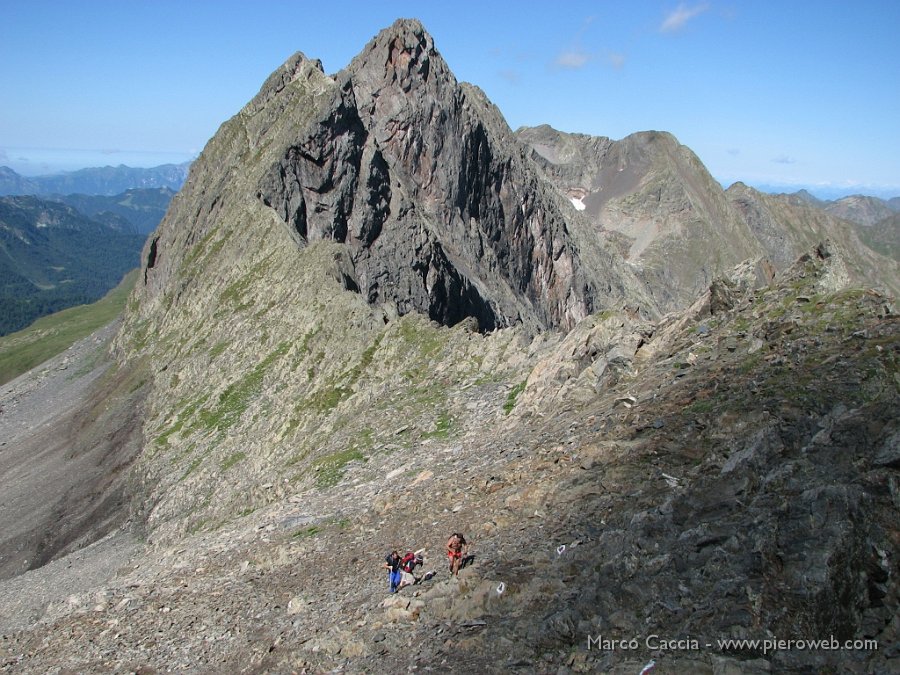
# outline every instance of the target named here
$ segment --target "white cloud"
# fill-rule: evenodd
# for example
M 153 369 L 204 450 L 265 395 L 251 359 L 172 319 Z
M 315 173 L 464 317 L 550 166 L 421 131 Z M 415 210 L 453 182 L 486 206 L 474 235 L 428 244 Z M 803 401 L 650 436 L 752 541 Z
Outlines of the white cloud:
M 581 23 L 569 47 L 561 51 L 553 61 L 553 66 L 562 69 L 577 70 L 586 66 L 590 61 L 595 59 L 598 55 L 585 50 L 582 46 L 582 41 L 586 33 L 597 17 L 592 15 L 584 18 Z
M 621 69 L 625 65 L 626 59 L 624 54 L 614 52 L 607 55 L 607 61 L 609 65 L 613 68 L 617 70 Z
M 554 65 L 560 68 L 569 69 L 579 69 L 584 67 L 591 59 L 591 55 L 579 48 L 565 50 L 559 54 L 554 61 Z
M 506 69 L 498 72 L 498 75 L 504 80 L 510 84 L 517 85 L 520 81 L 520 75 L 517 71 Z
M 729 155 L 736 156 L 740 154 L 740 149 L 736 148 L 730 148 L 726 150 L 726 151 Z
M 667 15 L 660 26 L 659 30 L 663 33 L 680 31 L 686 25 L 689 20 L 706 11 L 710 7 L 705 2 L 691 7 L 681 4 L 674 10 Z
M 794 164 L 798 161 L 794 158 L 784 154 L 782 154 L 772 159 L 772 162 L 782 164 Z

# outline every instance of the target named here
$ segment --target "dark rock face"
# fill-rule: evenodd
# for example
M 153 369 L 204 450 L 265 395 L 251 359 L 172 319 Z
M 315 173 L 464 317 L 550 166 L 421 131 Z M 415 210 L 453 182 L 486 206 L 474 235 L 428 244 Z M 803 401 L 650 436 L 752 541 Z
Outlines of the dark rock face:
M 522 321 L 540 327 L 570 327 L 594 309 L 596 292 L 569 232 L 557 198 L 538 178 L 497 111 L 475 90 L 458 84 L 419 23 L 403 20 L 378 36 L 336 79 L 339 86 L 332 102 L 301 133 L 259 185 L 258 198 L 277 211 L 300 244 L 327 237 L 349 245 L 358 287 L 371 303 L 393 301 L 402 313 L 418 309 L 440 323 L 452 325 L 467 317 L 476 317 L 482 331 Z

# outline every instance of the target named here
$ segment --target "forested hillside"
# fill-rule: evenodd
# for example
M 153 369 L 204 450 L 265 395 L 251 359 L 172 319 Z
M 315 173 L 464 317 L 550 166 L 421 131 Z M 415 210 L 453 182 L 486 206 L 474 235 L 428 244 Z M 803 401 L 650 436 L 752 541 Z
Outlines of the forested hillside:
M 11 333 L 28 325 L 37 318 L 71 306 L 93 302 L 101 297 L 118 283 L 127 272 L 139 264 L 139 254 L 146 236 L 129 232 L 89 218 L 69 206 L 32 197 L 8 197 L 0 199 L 0 335 Z

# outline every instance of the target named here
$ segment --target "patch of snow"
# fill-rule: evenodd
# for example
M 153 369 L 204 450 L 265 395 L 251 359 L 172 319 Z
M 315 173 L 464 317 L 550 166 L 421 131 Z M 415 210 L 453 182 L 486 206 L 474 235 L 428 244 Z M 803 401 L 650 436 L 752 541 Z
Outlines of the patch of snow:
M 579 211 L 584 211 L 586 207 L 583 201 L 583 198 L 570 197 L 570 200 L 575 207 Z

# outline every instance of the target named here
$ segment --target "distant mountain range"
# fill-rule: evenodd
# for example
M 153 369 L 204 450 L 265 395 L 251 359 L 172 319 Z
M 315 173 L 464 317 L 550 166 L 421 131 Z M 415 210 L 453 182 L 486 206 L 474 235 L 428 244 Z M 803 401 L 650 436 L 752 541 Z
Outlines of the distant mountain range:
M 900 212 L 900 197 L 887 200 L 872 196 L 858 194 L 846 196 L 835 200 L 823 200 L 816 197 L 806 190 L 801 190 L 796 192 L 782 195 L 790 199 L 818 207 L 837 217 L 865 226 L 873 225 Z
M 171 200 L 186 178 L 189 163 L 178 165 L 165 165 L 147 169 L 122 166 L 90 168 L 59 175 L 24 177 L 7 167 L 0 168 L 0 198 L 0 335 L 20 330 L 41 316 L 98 299 L 117 284 L 126 273 L 138 265 L 140 250 L 148 233 L 155 229 L 165 214 Z
M 180 164 L 167 164 L 149 168 L 136 168 L 123 165 L 91 168 L 51 175 L 28 177 L 21 176 L 9 167 L 0 166 L 0 195 L 64 195 L 78 193 L 83 194 L 112 196 L 133 188 L 167 188 L 174 191 L 178 191 L 186 179 L 190 161 Z
M 176 193 L 169 187 L 159 188 L 133 188 L 113 196 L 78 194 L 59 196 L 50 196 L 46 199 L 60 202 L 72 207 L 92 219 L 107 223 L 114 227 L 116 222 L 124 219 L 128 224 L 127 230 L 144 236 L 155 229 L 165 214 L 171 200 Z
M 39 317 L 72 306 L 95 301 L 116 285 L 127 272 L 139 264 L 140 251 L 146 238 L 128 219 L 111 211 L 104 211 L 96 218 L 89 218 L 69 205 L 32 196 L 0 197 L 0 336 L 23 328 Z
M 868 247 L 896 261 L 900 261 L 900 197 L 886 200 L 876 197 L 861 195 L 852 195 L 834 200 L 820 200 L 805 190 L 776 196 L 795 205 L 801 204 L 816 207 L 835 217 L 853 224 L 859 239 Z
M 862 237 L 858 231 L 883 214 L 894 214 L 886 201 L 868 197 L 847 197 L 835 202 L 823 202 L 804 191 L 789 195 L 767 194 L 738 182 L 724 191 L 693 152 L 666 132 L 639 132 L 620 140 L 561 132 L 545 125 L 517 130 L 516 135 L 531 151 L 531 156 L 561 193 L 568 197 L 575 210 L 605 238 L 616 243 L 624 256 L 634 264 L 661 311 L 673 311 L 690 303 L 720 272 L 747 259 L 765 259 L 771 271 L 784 269 L 799 256 L 829 238 L 840 251 L 853 281 L 897 291 L 898 261 L 879 256 L 896 249 L 896 229 L 884 228 L 877 239 Z
M 820 201 L 836 201 L 855 194 L 862 194 L 879 198 L 888 201 L 895 200 L 900 201 L 900 188 L 887 188 L 879 186 L 865 186 L 845 187 L 809 184 L 805 185 L 760 182 L 754 181 L 752 186 L 759 191 L 774 194 L 794 194 L 798 192 L 802 192 Z M 722 185 L 729 185 L 732 181 Z

